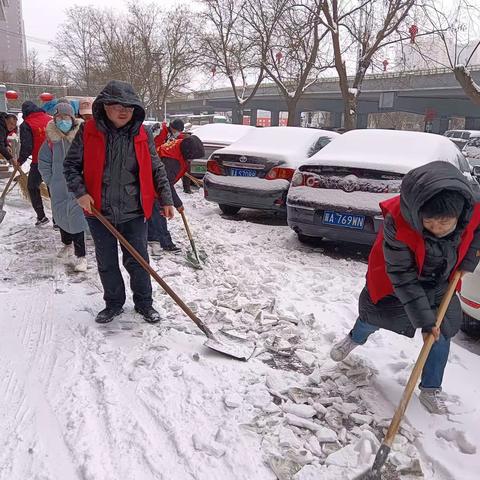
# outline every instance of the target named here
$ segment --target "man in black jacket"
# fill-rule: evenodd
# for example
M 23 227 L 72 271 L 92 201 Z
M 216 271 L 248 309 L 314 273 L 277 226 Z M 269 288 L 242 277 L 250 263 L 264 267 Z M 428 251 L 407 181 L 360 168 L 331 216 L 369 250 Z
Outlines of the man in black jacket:
M 478 253 L 480 249 L 480 207 L 471 186 L 458 168 L 447 162 L 438 161 L 420 167 L 409 172 L 403 179 L 400 196 L 381 203 L 385 218 L 384 225 L 370 254 L 366 285 L 359 297 L 359 316 L 351 332 L 331 349 L 331 356 L 334 361 L 342 361 L 355 348 L 365 343 L 370 335 L 381 327 L 412 338 L 417 329 L 421 329 L 425 339 L 428 333 L 433 334 L 436 340 L 431 350 L 422 373 L 420 401 L 432 413 L 442 414 L 447 412 L 441 393 L 442 380 L 449 353 L 450 341 L 460 328 L 462 313 L 458 298 L 454 296 L 451 301 L 441 327 L 436 327 L 436 312 L 447 289 L 449 281 L 455 271 L 474 272 L 479 260 Z
M 142 125 L 145 115 L 144 107 L 130 84 L 119 81 L 110 81 L 93 103 L 93 119 L 82 125 L 73 142 L 64 163 L 64 172 L 69 190 L 74 193 L 80 206 L 87 212 L 87 219 L 95 245 L 98 268 L 104 291 L 105 308 L 96 317 L 97 323 L 107 323 L 122 312 L 125 299 L 125 288 L 118 262 L 117 242 L 115 238 L 92 213 L 91 205 L 98 208 L 148 262 L 146 221 L 151 215 L 156 194 L 159 198 L 164 217 L 171 219 L 174 213 L 169 183 L 164 166 L 157 156 L 152 136 Z M 150 277 L 128 251 L 122 247 L 124 268 L 129 272 L 135 310 L 151 323 L 161 320 L 159 314 L 152 306 L 152 289 Z
M 13 114 L 9 114 L 4 112 L 0 112 L 0 153 L 7 161 L 12 162 L 12 154 L 10 150 L 7 138 L 10 133 L 16 129 L 17 125 L 17 117 Z

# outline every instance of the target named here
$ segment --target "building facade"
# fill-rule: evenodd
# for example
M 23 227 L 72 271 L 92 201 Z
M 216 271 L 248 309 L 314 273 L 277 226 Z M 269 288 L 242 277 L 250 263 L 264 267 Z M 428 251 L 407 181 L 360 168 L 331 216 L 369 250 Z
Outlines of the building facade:
M 0 71 L 14 73 L 18 69 L 25 68 L 26 54 L 26 42 L 23 18 L 22 5 L 22 0 L 0 0 Z

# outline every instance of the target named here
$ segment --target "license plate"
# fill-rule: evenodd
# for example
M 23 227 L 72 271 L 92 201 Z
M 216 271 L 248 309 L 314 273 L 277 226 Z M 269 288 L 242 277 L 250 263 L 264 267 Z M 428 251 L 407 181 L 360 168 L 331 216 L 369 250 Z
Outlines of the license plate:
M 202 174 L 207 172 L 207 170 L 206 166 L 202 165 L 192 165 L 191 168 L 191 172 L 193 173 Z
M 365 221 L 365 216 L 359 215 L 346 214 L 335 212 L 329 211 L 325 211 L 323 217 L 322 223 L 325 224 L 354 229 L 363 230 Z
M 231 168 L 230 169 L 230 175 L 232 176 L 245 177 L 256 177 L 257 172 L 256 171 L 256 170 L 251 169 Z

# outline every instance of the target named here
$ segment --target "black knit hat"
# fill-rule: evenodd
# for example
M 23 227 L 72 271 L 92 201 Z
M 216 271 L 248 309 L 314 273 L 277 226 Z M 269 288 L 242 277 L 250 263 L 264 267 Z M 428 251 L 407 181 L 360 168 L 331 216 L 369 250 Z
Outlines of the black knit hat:
M 420 216 L 423 218 L 459 218 L 461 215 L 465 207 L 465 197 L 459 192 L 452 190 L 442 190 L 429 199 L 426 203 L 424 203 L 420 209 Z
M 173 129 L 183 133 L 184 130 L 184 122 L 180 119 L 177 118 L 177 119 L 172 120 L 169 124 L 170 129 Z
M 194 135 L 190 135 L 185 138 L 181 141 L 180 148 L 183 156 L 185 160 L 199 159 L 204 157 L 205 153 L 204 147 L 202 142 L 198 137 Z

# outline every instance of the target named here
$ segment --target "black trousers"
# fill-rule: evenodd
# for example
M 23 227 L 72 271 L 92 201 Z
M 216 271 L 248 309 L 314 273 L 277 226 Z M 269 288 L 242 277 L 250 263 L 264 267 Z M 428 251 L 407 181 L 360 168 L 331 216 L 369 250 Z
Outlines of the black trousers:
M 104 226 L 97 218 L 87 217 L 87 219 L 94 242 L 99 275 L 103 286 L 105 303 L 108 308 L 121 308 L 126 301 L 125 288 L 119 265 L 117 240 Z M 122 245 L 122 252 L 123 264 L 130 277 L 130 286 L 133 293 L 133 300 L 136 308 L 144 308 L 152 305 L 152 289 L 150 276 Z M 114 226 L 140 254 L 148 262 L 149 260 L 147 246 L 147 225 L 143 217 L 140 217 Z
M 45 217 L 45 214 L 41 195 L 40 190 L 40 186 L 42 182 L 42 178 L 40 173 L 37 164 L 31 164 L 29 173 L 28 174 L 28 181 L 27 186 L 32 206 L 35 211 L 37 215 L 37 219 L 39 220 Z
M 71 234 L 67 232 L 60 228 L 60 232 L 62 243 L 66 245 L 71 245 L 73 241 L 74 248 L 74 252 L 76 257 L 86 257 L 85 238 L 84 232 L 77 233 L 75 234 Z

